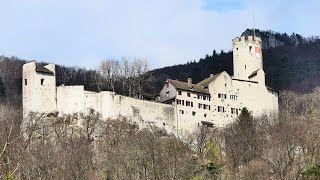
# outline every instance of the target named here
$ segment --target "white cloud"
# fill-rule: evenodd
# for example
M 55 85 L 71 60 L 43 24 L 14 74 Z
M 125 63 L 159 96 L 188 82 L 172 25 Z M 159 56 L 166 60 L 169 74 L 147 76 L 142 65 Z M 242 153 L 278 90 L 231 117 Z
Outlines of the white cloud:
M 13 0 L 11 1 L 0 2 L 2 9 L 0 13 L 0 20 L 3 24 L 0 35 L 0 54 L 8 54 L 30 59 L 47 60 L 66 65 L 83 65 L 94 66 L 101 60 L 108 57 L 115 58 L 123 56 L 135 56 L 148 58 L 154 67 L 159 67 L 183 63 L 190 60 L 197 59 L 211 53 L 213 49 L 218 50 L 222 49 L 227 50 L 231 49 L 231 39 L 238 35 L 247 28 L 252 26 L 252 10 L 255 10 L 257 28 L 277 30 L 283 32 L 296 32 L 305 35 L 318 35 L 319 26 L 316 20 L 320 17 L 318 9 L 320 2 L 314 0 L 308 1 L 253 1 L 245 0 L 239 9 L 235 6 L 228 8 L 233 1 L 229 0 L 227 5 L 221 10 L 214 10 L 217 8 L 204 8 L 210 0 L 139 0 L 135 1 L 125 0 L 58 0 L 54 1 L 46 0 Z

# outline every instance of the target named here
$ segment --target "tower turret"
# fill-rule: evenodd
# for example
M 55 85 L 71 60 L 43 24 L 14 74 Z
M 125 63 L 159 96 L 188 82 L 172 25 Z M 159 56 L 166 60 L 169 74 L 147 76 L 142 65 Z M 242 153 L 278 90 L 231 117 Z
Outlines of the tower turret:
M 232 42 L 233 42 L 233 54 L 234 78 L 239 79 L 245 80 L 249 80 L 251 78 L 249 78 L 252 74 L 260 69 L 263 70 L 262 48 L 262 41 L 260 37 L 246 36 L 241 36 L 240 38 L 238 37 L 234 38 Z

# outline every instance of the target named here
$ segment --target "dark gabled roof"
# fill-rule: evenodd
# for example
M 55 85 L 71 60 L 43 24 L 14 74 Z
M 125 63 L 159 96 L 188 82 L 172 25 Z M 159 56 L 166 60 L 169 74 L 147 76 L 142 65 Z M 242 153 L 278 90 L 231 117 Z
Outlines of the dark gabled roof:
M 36 66 L 36 67 L 35 71 L 38 72 L 42 73 L 51 74 L 53 75 L 54 73 L 48 69 L 42 66 Z
M 188 84 L 189 83 L 179 81 L 177 80 L 168 79 L 168 82 L 177 89 L 179 89 L 189 91 L 201 93 L 206 94 L 210 94 L 205 90 L 204 86 L 201 86 L 197 84 L 192 84 L 190 88 Z
M 219 76 L 222 72 L 221 73 L 211 76 L 203 80 L 196 85 L 198 85 L 206 87 Z
M 258 74 L 256 73 L 261 69 L 259 69 L 254 71 L 247 77 L 250 79 Z

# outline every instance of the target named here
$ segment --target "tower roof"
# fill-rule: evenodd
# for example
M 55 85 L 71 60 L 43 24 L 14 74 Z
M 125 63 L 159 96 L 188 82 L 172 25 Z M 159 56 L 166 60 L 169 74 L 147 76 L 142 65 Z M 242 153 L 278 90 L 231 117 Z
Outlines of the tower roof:
M 38 72 L 48 74 L 52 74 L 53 76 L 54 73 L 45 67 L 43 66 L 38 66 L 37 64 L 35 71 Z

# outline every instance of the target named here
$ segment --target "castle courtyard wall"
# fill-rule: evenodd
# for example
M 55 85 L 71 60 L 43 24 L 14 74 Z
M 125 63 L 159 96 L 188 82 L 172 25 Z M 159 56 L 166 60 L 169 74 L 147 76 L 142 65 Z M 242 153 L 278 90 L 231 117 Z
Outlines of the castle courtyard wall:
M 158 127 L 162 127 L 170 131 L 175 130 L 176 114 L 176 107 L 171 105 L 154 102 L 137 99 L 132 98 L 115 94 L 116 93 L 106 91 L 100 93 L 101 103 L 101 114 L 104 119 L 108 119 L 109 118 L 114 119 L 120 116 L 126 117 L 130 121 L 138 123 L 140 125 L 145 126 L 154 125 Z
M 57 89 L 57 110 L 63 114 L 72 114 L 80 112 L 82 112 L 85 110 L 84 103 L 84 86 L 58 86 Z

